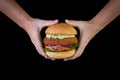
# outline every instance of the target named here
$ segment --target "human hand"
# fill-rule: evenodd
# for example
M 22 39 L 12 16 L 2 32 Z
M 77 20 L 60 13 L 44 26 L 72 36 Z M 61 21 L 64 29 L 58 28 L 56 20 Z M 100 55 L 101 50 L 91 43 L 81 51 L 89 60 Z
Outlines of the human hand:
M 42 47 L 42 43 L 40 42 L 42 42 L 40 34 L 41 30 L 46 26 L 49 26 L 57 23 L 59 21 L 57 20 L 45 20 L 35 19 L 31 19 L 30 21 L 26 23 L 24 27 L 23 27 L 28 34 L 31 40 L 39 54 L 46 58 L 47 58 L 46 54 L 44 52 Z
M 68 58 L 64 59 L 64 61 L 71 60 L 73 60 L 79 57 L 79 55 L 80 57 L 83 52 L 85 48 L 90 41 L 96 34 L 97 33 L 101 30 L 101 27 L 100 27 L 91 21 L 79 21 L 69 20 L 65 20 L 66 23 L 78 28 L 80 32 L 79 43 L 78 49 L 77 50 L 75 54 L 72 58 Z

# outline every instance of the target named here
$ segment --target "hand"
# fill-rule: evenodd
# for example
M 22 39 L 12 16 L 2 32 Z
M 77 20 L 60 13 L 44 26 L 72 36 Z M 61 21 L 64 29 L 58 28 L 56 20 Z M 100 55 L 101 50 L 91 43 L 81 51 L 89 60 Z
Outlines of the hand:
M 80 37 L 79 38 L 80 42 L 79 40 L 79 45 L 77 50 L 75 54 L 72 58 L 68 58 L 64 59 L 64 61 L 71 60 L 72 60 L 79 57 L 79 55 L 80 57 L 83 52 L 85 48 L 90 41 L 96 34 L 97 33 L 101 30 L 100 28 L 102 27 L 97 26 L 97 25 L 90 21 L 77 21 L 69 20 L 65 20 L 66 23 L 78 28 L 80 32 Z
M 47 57 L 44 52 L 42 47 L 42 43 L 40 42 L 42 42 L 40 34 L 40 30 L 41 31 L 43 27 L 55 24 L 59 21 L 57 20 L 43 20 L 37 19 L 33 19 L 28 22 L 26 24 L 24 28 L 26 32 L 27 32 L 30 37 L 31 40 L 39 54 L 46 58 L 47 58 Z

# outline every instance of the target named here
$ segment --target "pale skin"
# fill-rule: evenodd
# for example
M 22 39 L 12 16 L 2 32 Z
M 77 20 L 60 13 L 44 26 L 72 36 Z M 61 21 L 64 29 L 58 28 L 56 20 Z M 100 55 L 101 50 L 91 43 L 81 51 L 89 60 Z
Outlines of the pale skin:
M 46 58 L 47 58 L 47 57 L 44 52 L 42 48 L 40 33 L 40 31 L 41 31 L 43 27 L 52 25 L 58 23 L 58 20 L 44 20 L 33 18 L 24 11 L 19 5 L 19 4 L 16 3 L 15 0 L 0 0 L 0 11 L 10 18 L 11 19 L 16 23 L 27 32 L 30 37 L 31 40 L 39 54 Z
M 71 60 L 73 60 L 79 57 L 83 52 L 85 48 L 92 38 L 107 25 L 118 16 L 120 15 L 120 0 L 110 0 L 105 6 L 101 11 L 100 9 L 100 12 L 94 17 L 89 21 L 81 21 L 69 20 L 65 20 L 65 22 L 76 27 L 80 30 L 80 35 L 81 33 L 80 38 L 79 45 L 78 50 L 77 50 L 75 55 L 71 58 L 64 59 L 64 61 Z
M 110 0 L 102 10 L 94 17 L 89 21 L 83 21 L 67 20 L 66 18 L 65 22 L 76 27 L 80 30 L 80 35 L 81 33 L 80 37 L 79 46 L 75 54 L 72 58 L 68 58 L 64 59 L 64 61 L 71 60 L 73 60 L 79 57 L 80 57 L 83 52 L 85 48 L 92 38 L 108 24 L 117 17 L 120 13 L 120 0 Z M 46 58 L 48 58 L 45 54 L 42 47 L 40 34 L 39 34 L 43 27 L 55 24 L 59 23 L 58 22 L 58 20 L 45 20 L 37 19 L 33 18 L 22 9 L 15 1 L 16 0 L 0 0 L 0 11 L 2 12 L 16 23 L 27 32 L 30 37 L 31 40 L 39 54 Z

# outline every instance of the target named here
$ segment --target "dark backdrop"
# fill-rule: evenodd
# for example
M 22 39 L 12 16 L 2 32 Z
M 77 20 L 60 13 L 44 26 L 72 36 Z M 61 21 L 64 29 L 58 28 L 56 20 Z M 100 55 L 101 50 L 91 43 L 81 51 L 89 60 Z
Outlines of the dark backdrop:
M 3 70 L 8 71 L 4 74 L 12 74 L 12 76 L 10 76 L 11 79 L 20 78 L 24 76 L 28 76 L 29 77 L 33 75 L 36 75 L 36 77 L 40 76 L 44 76 L 48 75 L 53 76 L 66 76 L 66 75 L 70 76 L 74 75 L 81 76 L 97 76 L 102 75 L 106 76 L 108 75 L 112 76 L 112 57 L 113 49 L 112 45 L 113 45 L 112 39 L 113 35 L 113 31 L 115 31 L 114 27 L 116 26 L 120 26 L 119 21 L 120 17 L 118 17 L 113 21 L 105 28 L 92 39 L 85 49 L 85 50 L 82 55 L 82 56 L 72 61 L 69 61 L 65 62 L 61 60 L 57 60 L 53 61 L 45 59 L 41 56 L 39 55 L 31 42 L 29 37 L 26 32 L 22 29 L 15 23 L 8 18 L 4 14 L 0 13 L 0 53 L 3 54 L 1 60 L 3 64 L 2 66 L 6 69 Z M 64 22 L 65 19 L 82 20 L 89 20 L 93 18 L 103 7 L 108 1 L 109 0 L 81 0 L 80 2 L 74 1 L 68 1 L 70 2 L 64 1 L 58 1 L 56 0 L 55 2 L 51 1 L 44 0 L 41 2 L 38 0 L 17 0 L 17 1 L 25 11 L 27 11 L 30 16 L 37 18 L 50 20 L 48 19 L 59 19 L 59 22 Z

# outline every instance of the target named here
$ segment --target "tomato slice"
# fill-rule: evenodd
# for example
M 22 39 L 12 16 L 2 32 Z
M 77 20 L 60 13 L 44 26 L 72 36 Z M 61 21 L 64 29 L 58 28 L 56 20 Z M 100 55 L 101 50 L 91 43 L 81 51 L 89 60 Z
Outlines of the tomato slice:
M 71 48 L 65 47 L 61 47 L 63 46 L 56 48 L 59 50 L 69 50 Z
M 45 47 L 49 48 L 51 50 L 63 50 L 61 51 L 66 50 L 70 50 L 70 47 L 63 46 L 59 45 L 53 45 L 55 46 L 51 45 L 53 46 L 50 45 Z

